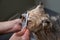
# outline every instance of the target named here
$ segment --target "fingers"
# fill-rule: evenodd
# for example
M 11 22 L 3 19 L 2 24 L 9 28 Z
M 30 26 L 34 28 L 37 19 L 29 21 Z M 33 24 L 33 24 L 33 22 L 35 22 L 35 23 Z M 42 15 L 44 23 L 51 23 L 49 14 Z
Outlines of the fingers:
M 24 28 L 19 32 L 14 33 L 10 39 L 11 40 L 29 40 L 29 35 L 30 37 L 29 30 Z
M 16 22 L 13 28 L 14 32 L 15 31 L 21 30 L 22 27 L 21 23 L 22 25 L 22 20 L 20 19 L 16 19 L 12 21 Z
M 18 24 L 16 24 L 16 25 L 9 30 L 8 28 L 7 32 L 16 32 L 21 30 L 21 26 Z
M 21 36 L 25 33 L 26 29 L 27 28 L 23 28 L 21 31 L 16 33 L 17 36 Z
M 24 34 L 22 38 L 24 39 L 22 40 L 29 40 L 30 36 L 29 30 L 27 29 Z
M 13 22 L 18 23 L 22 23 L 22 19 L 16 19 L 12 20 Z
M 23 22 L 22 21 L 21 19 L 16 19 L 14 20 L 2 22 L 1 23 L 0 27 L 1 25 L 0 30 L 0 32 L 3 33 L 14 32 L 22 30 L 21 29 L 21 25 L 19 25 Z

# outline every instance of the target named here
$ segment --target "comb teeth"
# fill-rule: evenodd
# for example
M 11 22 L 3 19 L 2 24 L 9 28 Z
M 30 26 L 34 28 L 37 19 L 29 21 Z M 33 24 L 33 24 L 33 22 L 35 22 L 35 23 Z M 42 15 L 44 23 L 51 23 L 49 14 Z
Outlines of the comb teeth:
M 22 27 L 26 27 L 27 26 L 28 14 L 29 13 L 25 13 L 21 15 L 25 18 L 22 23 Z

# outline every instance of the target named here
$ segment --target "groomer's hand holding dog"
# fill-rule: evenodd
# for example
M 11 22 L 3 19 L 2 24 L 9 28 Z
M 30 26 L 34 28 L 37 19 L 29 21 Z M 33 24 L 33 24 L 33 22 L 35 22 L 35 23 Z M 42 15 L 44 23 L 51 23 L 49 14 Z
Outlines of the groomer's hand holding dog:
M 10 39 L 8 40 L 29 40 L 29 35 L 30 37 L 29 32 L 29 30 L 25 28 L 24 27 L 21 31 L 14 33 Z
M 29 40 L 29 30 L 25 28 L 22 29 L 21 26 L 22 20 L 20 19 L 16 19 L 14 20 L 2 22 L 0 22 L 0 34 L 6 34 L 4 33 L 14 32 L 14 33 L 10 39 L 8 40 Z
M 20 31 L 21 29 L 21 25 L 19 25 L 23 22 L 22 21 L 21 19 L 16 19 L 14 20 L 8 21 L 0 22 L 0 34 L 2 34 L 12 32 Z

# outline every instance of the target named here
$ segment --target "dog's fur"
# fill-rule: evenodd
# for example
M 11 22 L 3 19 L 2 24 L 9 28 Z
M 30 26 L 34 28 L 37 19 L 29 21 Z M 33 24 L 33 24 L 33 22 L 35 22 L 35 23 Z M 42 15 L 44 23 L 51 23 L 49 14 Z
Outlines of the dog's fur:
M 37 40 L 60 40 L 59 36 L 57 34 L 59 31 L 57 31 L 58 29 L 56 29 L 58 27 L 58 24 L 57 23 L 55 23 L 56 20 L 55 19 L 54 20 L 51 20 L 51 17 L 48 14 L 45 13 L 44 8 L 42 5 L 39 5 L 35 8 L 29 11 L 27 11 L 29 15 L 29 18 L 28 18 L 28 27 L 27 27 L 32 32 L 36 34 L 37 37 Z M 55 20 L 55 21 L 54 20 Z M 56 24 L 57 24 L 57 25 Z

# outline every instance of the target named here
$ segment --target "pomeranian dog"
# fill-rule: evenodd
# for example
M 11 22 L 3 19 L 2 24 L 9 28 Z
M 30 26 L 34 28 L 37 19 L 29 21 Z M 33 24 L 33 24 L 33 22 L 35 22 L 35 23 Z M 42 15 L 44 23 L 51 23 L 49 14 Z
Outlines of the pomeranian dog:
M 34 33 L 37 38 L 37 40 L 60 40 L 56 35 L 56 33 L 55 35 L 56 31 L 54 27 L 56 24 L 54 24 L 50 18 L 50 16 L 49 15 L 45 13 L 44 8 L 44 6 L 42 5 L 38 5 L 37 7 L 31 10 L 27 11 L 27 12 L 29 15 L 28 20 L 28 24 L 27 28 L 32 32 Z

